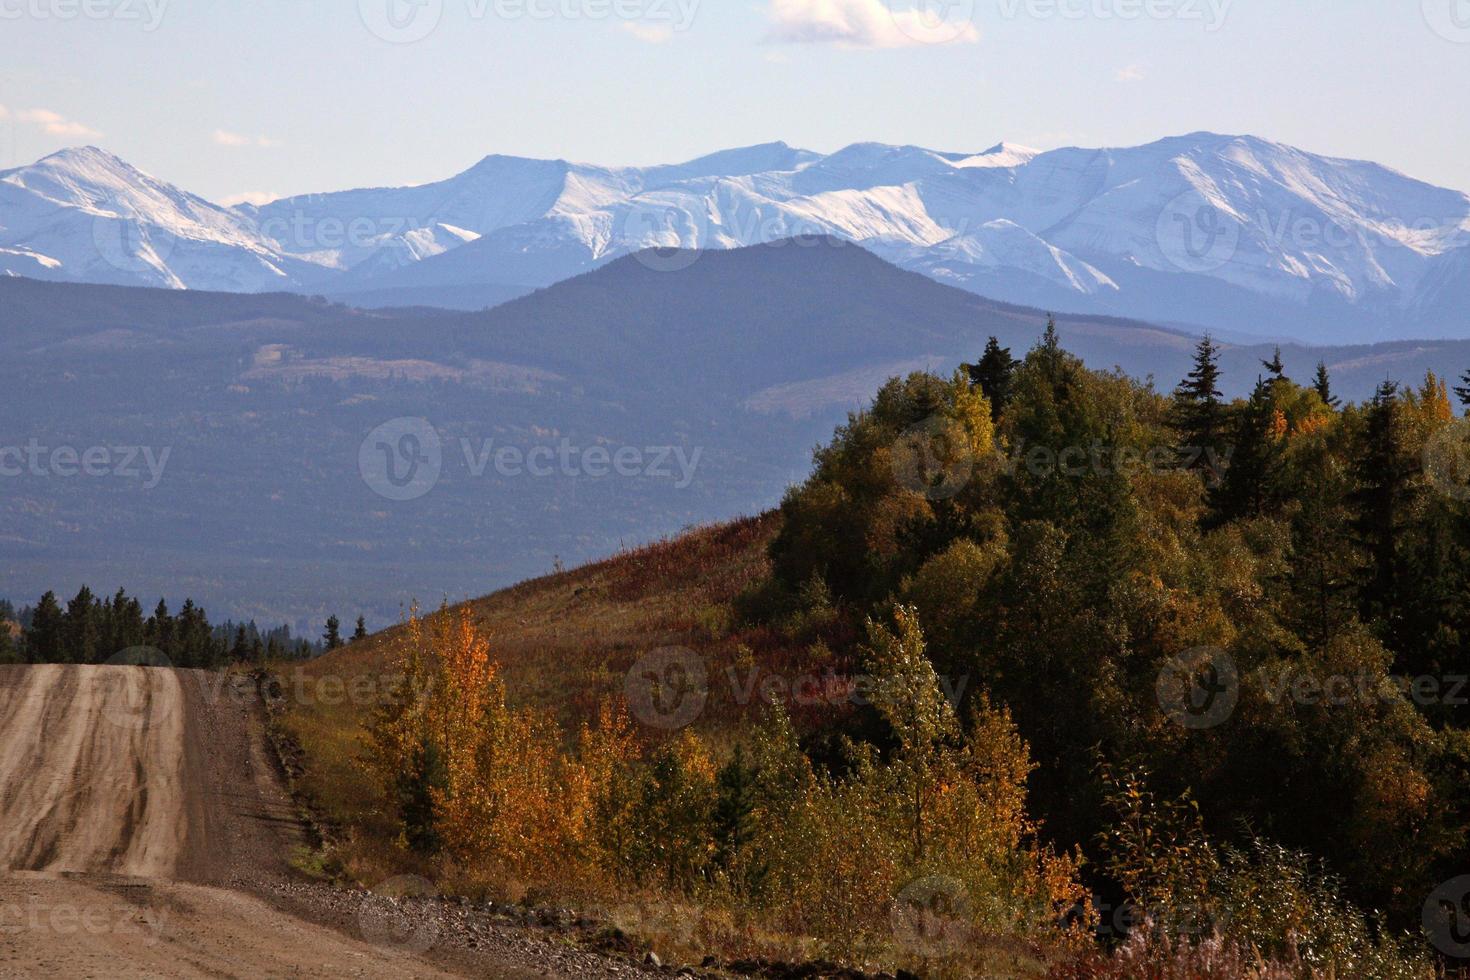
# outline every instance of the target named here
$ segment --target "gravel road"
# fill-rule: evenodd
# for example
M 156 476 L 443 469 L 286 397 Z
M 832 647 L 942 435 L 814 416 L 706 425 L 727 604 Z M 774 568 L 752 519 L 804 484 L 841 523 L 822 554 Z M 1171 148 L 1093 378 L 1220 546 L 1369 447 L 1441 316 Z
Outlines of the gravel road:
M 144 667 L 0 666 L 0 978 L 396 977 L 629 977 L 658 975 L 637 965 L 572 947 L 556 937 L 458 911 L 448 918 L 434 904 L 409 906 L 304 880 L 289 869 L 286 856 L 305 839 L 293 806 L 267 754 L 255 688 L 245 677 Z

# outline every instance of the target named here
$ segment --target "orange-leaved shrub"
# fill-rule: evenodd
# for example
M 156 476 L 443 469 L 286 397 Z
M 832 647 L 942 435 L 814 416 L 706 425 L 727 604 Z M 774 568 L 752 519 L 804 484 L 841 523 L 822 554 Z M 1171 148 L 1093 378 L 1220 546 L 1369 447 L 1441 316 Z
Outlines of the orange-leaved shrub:
M 619 703 L 609 703 L 569 741 L 546 716 L 512 706 L 486 640 L 467 613 L 412 618 L 399 643 L 397 669 L 410 680 L 367 724 L 365 761 L 403 827 L 401 847 L 439 864 L 443 878 L 495 890 L 607 901 L 646 895 L 670 896 L 719 913 L 744 934 L 797 936 L 812 953 L 896 964 L 983 959 L 1000 940 L 1037 960 L 1081 942 L 1081 926 L 1070 912 L 1088 900 L 1077 879 L 1079 860 L 1040 847 L 1025 808 L 1025 782 L 1034 766 L 1008 714 L 982 701 L 963 726 L 926 657 L 917 611 L 900 605 L 889 624 L 870 623 L 866 652 L 875 706 L 891 734 L 891 745 L 845 744 L 846 764 L 823 769 L 808 757 L 784 705 L 769 705 L 762 721 L 722 758 L 692 729 L 658 740 L 643 737 Z

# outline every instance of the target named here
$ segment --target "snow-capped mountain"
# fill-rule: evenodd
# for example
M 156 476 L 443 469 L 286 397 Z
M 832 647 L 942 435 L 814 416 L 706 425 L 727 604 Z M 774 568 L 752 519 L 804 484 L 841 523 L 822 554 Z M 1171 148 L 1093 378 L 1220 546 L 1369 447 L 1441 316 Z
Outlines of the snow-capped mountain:
M 99 283 L 246 292 L 291 288 L 311 267 L 285 257 L 255 233 L 246 217 L 187 193 L 143 173 L 104 151 L 88 147 L 59 152 L 31 166 L 0 172 L 0 273 Z
M 260 207 L 220 208 L 163 184 L 96 149 L 69 151 L 0 176 L 0 270 L 39 277 L 235 290 L 305 288 L 337 295 L 424 296 L 472 287 L 535 289 L 643 249 L 724 249 L 805 235 L 853 241 L 896 264 L 1001 300 L 1070 311 L 1100 312 L 1304 339 L 1381 339 L 1410 336 L 1469 336 L 1470 196 L 1418 181 L 1376 164 L 1323 157 L 1257 138 L 1196 133 L 1135 148 L 1039 152 L 1004 143 L 978 154 L 864 143 L 825 156 L 777 143 L 731 150 L 670 167 L 619 168 L 494 156 L 447 180 L 413 187 L 354 190 L 290 198 Z M 691 256 L 655 253 L 648 260 L 676 269 Z

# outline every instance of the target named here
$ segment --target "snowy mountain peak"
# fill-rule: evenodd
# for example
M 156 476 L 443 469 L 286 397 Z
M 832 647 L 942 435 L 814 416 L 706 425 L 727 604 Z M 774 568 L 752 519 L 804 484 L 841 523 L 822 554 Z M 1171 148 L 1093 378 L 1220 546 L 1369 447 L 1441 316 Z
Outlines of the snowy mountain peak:
M 994 298 L 1036 306 L 1280 334 L 1379 337 L 1470 331 L 1456 307 L 1470 263 L 1470 198 L 1372 163 L 1321 156 L 1255 136 L 1197 132 L 1136 147 L 1040 151 L 1004 141 L 976 154 L 863 141 L 823 155 L 777 141 L 720 151 L 678 164 L 621 168 L 493 154 L 453 177 L 421 185 L 311 194 L 256 207 L 221 208 L 151 177 L 96 146 L 67 150 L 0 175 L 0 273 L 89 281 L 220 289 L 299 288 L 319 292 L 412 290 L 417 302 L 434 289 L 526 289 L 545 285 L 647 248 L 724 249 L 806 234 L 855 242 L 899 265 Z

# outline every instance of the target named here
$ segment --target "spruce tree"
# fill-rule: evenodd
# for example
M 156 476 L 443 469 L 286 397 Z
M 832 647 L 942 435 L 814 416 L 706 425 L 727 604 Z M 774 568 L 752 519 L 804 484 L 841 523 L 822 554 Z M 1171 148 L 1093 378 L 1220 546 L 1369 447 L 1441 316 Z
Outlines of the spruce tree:
M 174 620 L 170 614 L 165 600 L 160 599 L 152 616 L 147 623 L 145 631 L 146 643 L 172 660 L 176 655 Z
M 1341 399 L 1334 396 L 1331 389 L 1329 373 L 1324 361 L 1319 361 L 1316 372 L 1313 387 L 1325 405 L 1334 409 L 1338 408 L 1341 404 Z
M 242 663 L 248 660 L 250 655 L 250 648 L 247 635 L 247 631 L 245 625 L 239 625 L 236 630 L 230 654 L 231 659 L 237 663 Z
M 83 664 L 94 664 L 99 662 L 100 630 L 100 610 L 96 598 L 88 587 L 83 586 L 75 597 L 69 601 L 65 616 L 65 624 L 63 634 L 67 657 L 72 662 Z
M 322 639 L 326 650 L 336 650 L 344 645 L 340 633 L 340 619 L 335 615 L 331 615 L 326 622 L 326 629 Z
M 32 615 L 31 625 L 25 638 L 29 662 L 42 664 L 67 662 L 64 646 L 65 616 L 54 593 L 48 590 L 41 598 Z
M 1394 610 L 1398 607 L 1399 537 L 1403 525 L 1407 490 L 1413 467 L 1404 448 L 1400 422 L 1400 397 L 1397 384 L 1386 380 L 1380 385 L 1366 411 L 1362 443 L 1357 454 L 1356 530 L 1368 556 L 1368 576 L 1361 593 L 1364 620 L 1379 619 L 1393 632 Z
M 1192 369 L 1175 391 L 1175 424 L 1181 438 L 1181 449 L 1194 458 L 1192 469 L 1212 466 L 1211 458 L 1205 451 L 1214 450 L 1217 454 L 1224 421 L 1224 412 L 1219 384 L 1219 348 L 1207 333 L 1197 345 Z M 1217 478 L 1221 475 L 1211 470 L 1211 475 Z
M 368 632 L 365 623 L 365 617 L 359 616 L 357 620 L 354 632 L 351 640 L 355 642 L 368 638 Z
M 1454 387 L 1454 391 L 1458 399 L 1463 407 L 1470 409 L 1470 371 L 1467 371 L 1461 378 L 1462 384 Z
M 1218 520 L 1222 522 L 1262 516 L 1266 511 L 1271 494 L 1272 479 L 1278 465 L 1281 451 L 1276 430 L 1277 421 L 1276 382 L 1260 378 L 1246 404 L 1238 409 L 1233 427 L 1232 455 L 1222 483 L 1212 497 Z
M 1263 366 L 1272 375 L 1272 380 L 1285 380 L 1284 365 L 1282 361 L 1281 350 L 1280 346 L 1276 346 L 1271 360 L 1261 362 Z
M 980 387 L 990 403 L 993 421 L 997 421 L 1010 398 L 1014 374 L 1018 363 L 1012 356 L 1010 349 L 1001 347 L 996 337 L 991 335 L 979 364 L 968 366 L 971 382 Z
M 747 893 L 758 890 L 769 870 L 764 866 L 752 866 L 740 860 L 755 836 L 757 828 L 755 816 L 757 800 L 758 771 L 748 762 L 743 745 L 737 744 L 733 757 L 716 775 L 716 801 L 713 813 L 715 852 L 715 862 L 732 880 L 738 890 Z

